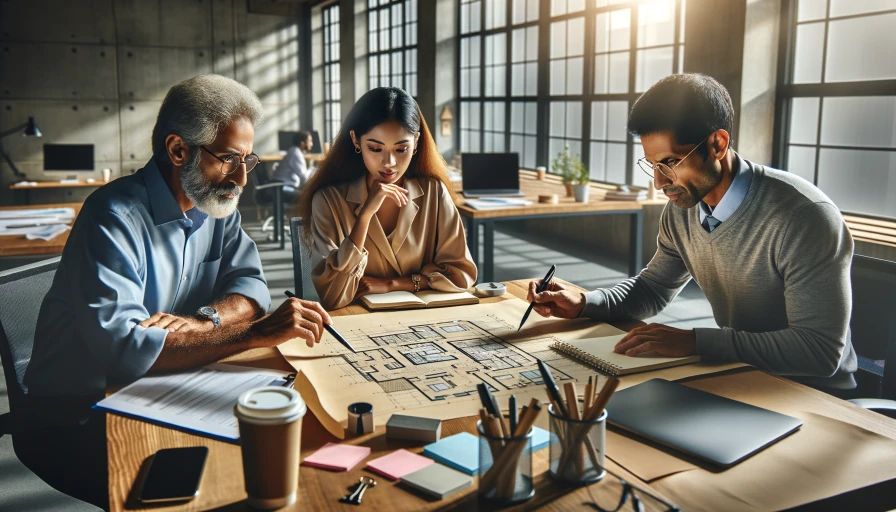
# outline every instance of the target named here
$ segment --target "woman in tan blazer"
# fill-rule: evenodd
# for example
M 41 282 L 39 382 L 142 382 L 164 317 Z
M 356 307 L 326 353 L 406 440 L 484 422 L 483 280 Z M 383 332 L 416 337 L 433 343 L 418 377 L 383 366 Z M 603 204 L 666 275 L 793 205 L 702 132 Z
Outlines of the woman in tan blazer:
M 341 308 L 362 295 L 402 290 L 411 292 L 428 289 L 450 292 L 466 290 L 476 281 L 477 270 L 469 252 L 461 219 L 454 203 L 444 159 L 440 155 L 416 102 L 403 90 L 391 87 L 373 89 L 361 97 L 348 114 L 327 156 L 302 192 L 299 215 L 312 221 L 305 224 L 304 242 L 312 247 L 312 279 L 325 309 Z

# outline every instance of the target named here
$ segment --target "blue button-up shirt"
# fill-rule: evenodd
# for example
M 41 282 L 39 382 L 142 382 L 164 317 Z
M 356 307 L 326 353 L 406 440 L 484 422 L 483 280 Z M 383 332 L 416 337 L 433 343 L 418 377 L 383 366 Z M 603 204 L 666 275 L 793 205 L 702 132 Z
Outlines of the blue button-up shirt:
M 729 188 L 715 208 L 710 208 L 702 199 L 699 203 L 699 217 L 702 224 L 706 216 L 711 215 L 720 222 L 726 222 L 742 203 L 746 196 L 750 188 L 753 172 L 751 167 L 739 155 L 735 153 L 735 162 L 732 169 L 734 176 Z
M 109 378 L 127 381 L 142 377 L 154 363 L 163 347 L 168 331 L 157 327 L 142 328 L 138 324 L 157 312 L 190 315 L 228 294 L 240 294 L 253 300 L 266 311 L 271 303 L 256 245 L 240 227 L 240 215 L 238 211 L 222 219 L 211 218 L 195 209 L 183 212 L 154 162 L 150 162 L 131 176 L 122 177 L 99 189 L 87 199 L 71 231 L 52 285 L 42 304 L 36 328 L 33 354 L 24 379 L 30 395 L 86 395 L 102 393 Z

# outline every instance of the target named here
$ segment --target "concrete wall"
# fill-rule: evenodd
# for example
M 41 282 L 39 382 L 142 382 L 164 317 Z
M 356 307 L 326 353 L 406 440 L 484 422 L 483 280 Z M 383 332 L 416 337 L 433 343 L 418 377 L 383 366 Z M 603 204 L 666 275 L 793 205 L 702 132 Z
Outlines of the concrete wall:
M 40 138 L 7 137 L 2 141 L 6 151 L 29 180 L 59 180 L 67 173 L 43 172 L 42 144 L 49 143 L 91 143 L 95 145 L 96 171 L 77 173 L 82 178 L 100 178 L 102 168 L 111 168 L 113 176 L 130 173 L 143 166 L 151 155 L 150 136 L 159 107 L 169 87 L 194 75 L 214 72 L 239 80 L 258 94 L 265 106 L 266 122 L 256 130 L 255 151 L 260 154 L 277 152 L 277 130 L 298 130 L 298 21 L 290 9 L 278 8 L 268 1 L 220 0 L 13 0 L 0 3 L 0 132 L 34 117 L 44 136 Z M 33 202 L 82 201 L 92 188 L 31 192 Z M 4 162 L 0 167 L 0 204 L 17 204 L 24 200 L 8 190 L 9 184 L 18 180 Z

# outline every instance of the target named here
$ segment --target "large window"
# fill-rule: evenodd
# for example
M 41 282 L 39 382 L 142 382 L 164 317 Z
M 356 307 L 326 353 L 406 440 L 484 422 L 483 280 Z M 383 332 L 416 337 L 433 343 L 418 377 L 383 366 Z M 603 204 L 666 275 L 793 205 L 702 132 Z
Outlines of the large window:
M 523 167 L 546 166 L 567 145 L 590 169 L 592 179 L 621 184 L 649 185 L 649 179 L 635 169 L 635 161 L 642 156 L 640 144 L 626 132 L 627 114 L 637 97 L 662 77 L 682 70 L 685 0 L 460 0 L 459 29 L 460 33 L 459 64 L 461 151 L 518 151 Z M 503 144 L 497 132 L 502 128 L 506 133 Z
M 781 72 L 783 83 L 779 86 L 776 165 L 813 182 L 833 200 L 842 211 L 896 218 L 896 61 L 888 50 L 896 49 L 896 4 L 891 0 L 786 0 L 783 6 Z
M 538 111 L 536 103 L 538 78 L 539 0 L 460 0 L 459 89 L 461 102 L 460 125 L 460 151 L 473 152 L 500 152 L 511 151 L 519 153 L 522 167 L 536 167 Z
M 340 103 L 341 95 L 339 53 L 340 55 L 339 10 L 340 5 L 336 4 L 323 8 L 323 43 L 324 107 L 324 137 L 326 141 L 333 141 L 338 131 L 341 121 L 341 110 Z
M 418 70 L 418 40 L 417 36 L 418 26 L 418 0 L 368 0 L 369 46 L 369 88 L 384 86 L 401 87 L 413 96 L 417 96 Z

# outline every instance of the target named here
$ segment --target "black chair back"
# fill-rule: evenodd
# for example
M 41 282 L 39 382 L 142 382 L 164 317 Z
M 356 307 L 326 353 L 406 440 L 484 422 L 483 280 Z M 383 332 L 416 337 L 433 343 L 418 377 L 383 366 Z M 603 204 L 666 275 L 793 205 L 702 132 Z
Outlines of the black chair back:
M 302 242 L 301 232 L 304 222 L 301 217 L 290 217 L 290 233 L 292 241 L 295 292 L 298 297 L 307 300 L 319 301 L 319 297 L 311 279 L 311 257 L 310 248 L 306 246 Z
M 0 272 L 0 356 L 2 360 L 11 412 L 15 411 L 23 399 L 27 389 L 23 383 L 24 375 L 31 358 L 38 314 L 44 297 L 51 287 L 60 259 L 56 257 L 51 259 Z
M 875 375 L 873 382 L 879 383 L 878 389 L 863 393 L 863 396 L 896 399 L 896 262 L 859 255 L 855 255 L 852 262 L 851 275 L 853 306 L 850 324 L 852 341 L 858 356 L 860 369 Z
M 251 181 L 253 185 L 255 204 L 263 206 L 269 206 L 273 204 L 275 192 L 271 189 L 259 189 L 259 186 L 270 183 L 270 175 L 268 167 L 269 163 L 265 162 L 260 162 L 249 175 Z

